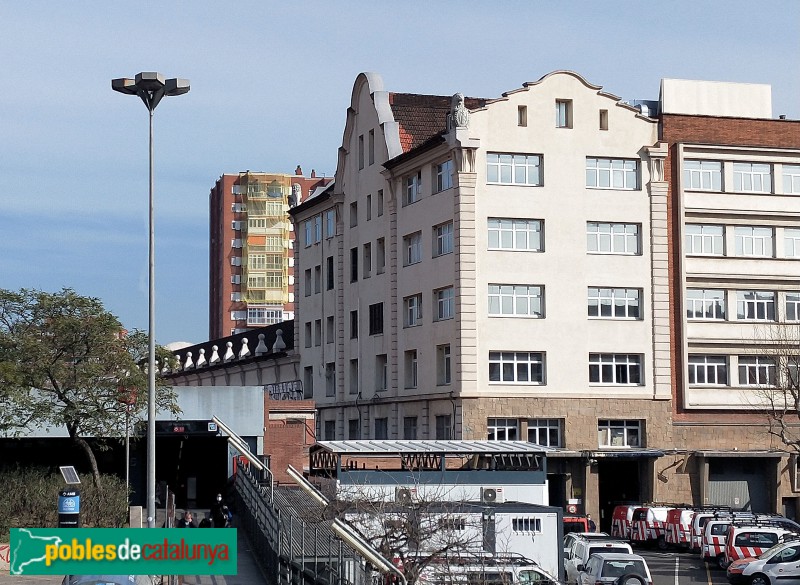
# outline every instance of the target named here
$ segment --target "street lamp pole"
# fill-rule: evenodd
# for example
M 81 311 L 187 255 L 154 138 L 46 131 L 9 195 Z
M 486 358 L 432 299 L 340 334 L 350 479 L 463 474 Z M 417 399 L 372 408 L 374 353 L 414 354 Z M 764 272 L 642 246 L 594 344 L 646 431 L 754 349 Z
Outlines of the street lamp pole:
M 147 421 L 147 517 L 148 528 L 155 527 L 156 508 L 155 503 L 155 433 L 156 399 L 155 318 L 155 280 L 154 259 L 155 255 L 154 236 L 154 177 L 153 116 L 155 108 L 164 96 L 182 95 L 190 90 L 189 80 L 173 78 L 165 80 L 161 74 L 154 72 L 140 72 L 134 79 L 122 78 L 112 80 L 112 89 L 121 93 L 139 96 L 149 111 L 149 279 L 148 312 L 149 317 L 148 332 L 148 398 Z

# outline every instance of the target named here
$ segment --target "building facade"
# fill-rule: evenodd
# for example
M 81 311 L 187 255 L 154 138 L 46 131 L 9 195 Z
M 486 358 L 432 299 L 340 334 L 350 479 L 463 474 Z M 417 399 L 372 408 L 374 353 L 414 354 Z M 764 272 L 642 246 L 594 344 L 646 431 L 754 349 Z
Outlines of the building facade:
M 310 195 L 317 188 L 329 183 L 333 178 L 318 178 L 313 170 L 310 177 L 304 177 L 299 165 L 294 175 L 246 172 L 221 175 L 210 193 L 209 338 L 216 339 L 266 325 L 292 319 L 294 312 L 293 284 L 294 272 L 292 225 L 287 216 L 288 209 Z

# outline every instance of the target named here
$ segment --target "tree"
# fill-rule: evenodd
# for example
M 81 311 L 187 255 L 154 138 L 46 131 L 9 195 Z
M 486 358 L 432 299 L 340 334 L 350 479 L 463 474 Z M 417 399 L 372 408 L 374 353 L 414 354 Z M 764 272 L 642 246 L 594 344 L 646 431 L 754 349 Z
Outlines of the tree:
M 86 455 L 96 487 L 100 485 L 100 476 L 94 452 L 87 438 L 95 439 L 95 448 L 105 448 L 107 439 L 125 437 L 126 415 L 131 415 L 133 422 L 142 419 L 147 401 L 147 374 L 144 367 L 147 360 L 148 342 L 146 333 L 137 330 L 127 333 L 116 316 L 105 310 L 100 300 L 79 295 L 74 290 L 65 288 L 55 294 L 25 288 L 17 292 L 0 289 L 0 432 L 17 435 L 34 426 L 64 426 L 72 440 Z M 179 412 L 174 393 L 168 386 L 157 385 L 157 407 L 175 414 Z M 168 355 L 163 348 L 159 348 L 164 358 Z

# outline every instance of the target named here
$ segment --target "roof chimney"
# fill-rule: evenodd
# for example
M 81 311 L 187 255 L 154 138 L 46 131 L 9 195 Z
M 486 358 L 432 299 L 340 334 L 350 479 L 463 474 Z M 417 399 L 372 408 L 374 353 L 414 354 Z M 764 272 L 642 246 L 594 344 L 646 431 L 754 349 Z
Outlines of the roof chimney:
M 312 169 L 311 174 L 311 178 L 316 178 L 316 176 L 315 169 Z
M 295 170 L 295 175 L 302 176 L 303 174 L 300 164 L 299 166 L 298 164 Z

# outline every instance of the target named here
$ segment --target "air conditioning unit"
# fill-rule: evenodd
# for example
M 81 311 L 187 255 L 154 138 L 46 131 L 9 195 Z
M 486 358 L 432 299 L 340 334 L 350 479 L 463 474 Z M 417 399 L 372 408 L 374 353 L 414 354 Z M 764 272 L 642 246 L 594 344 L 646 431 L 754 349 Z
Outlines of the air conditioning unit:
M 491 487 L 481 487 L 481 503 L 501 503 L 505 501 L 504 497 L 503 488 L 501 487 L 489 488 Z
M 395 502 L 407 504 L 412 502 L 416 495 L 416 488 L 397 487 L 395 491 Z

